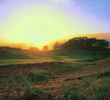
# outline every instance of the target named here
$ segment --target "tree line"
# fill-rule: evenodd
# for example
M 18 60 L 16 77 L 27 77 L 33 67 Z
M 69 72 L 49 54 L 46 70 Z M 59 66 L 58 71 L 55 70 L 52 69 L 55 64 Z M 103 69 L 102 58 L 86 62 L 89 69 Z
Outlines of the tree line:
M 79 48 L 94 49 L 104 49 L 109 47 L 109 42 L 107 40 L 103 39 L 90 38 L 86 37 L 77 37 L 73 38 L 64 43 L 60 44 L 59 42 L 55 42 L 53 45 L 53 50 L 58 50 L 67 48 L 71 48 L 71 47 L 75 48 Z

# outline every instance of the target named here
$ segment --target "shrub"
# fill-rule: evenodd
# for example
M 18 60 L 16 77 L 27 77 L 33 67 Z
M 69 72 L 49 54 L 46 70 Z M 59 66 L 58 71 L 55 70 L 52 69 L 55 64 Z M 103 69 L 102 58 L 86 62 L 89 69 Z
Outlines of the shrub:
M 65 90 L 63 96 L 57 95 L 56 100 L 110 100 L 110 79 L 106 77 L 107 78 L 103 78 L 98 80 L 94 82 L 92 82 L 92 80 L 85 79 L 83 83 L 82 82 L 78 84 L 79 83 L 74 83 L 68 90 L 68 86 Z
M 29 86 L 28 86 L 25 91 L 23 96 L 17 99 L 18 100 L 53 100 L 51 94 L 49 93 L 44 93 L 44 90 L 41 88 L 42 89 L 38 88 L 32 88 Z
M 86 79 L 82 84 L 81 86 L 83 87 L 87 87 L 91 85 L 91 81 Z
M 82 67 L 82 63 L 75 63 L 74 66 L 74 68 L 77 68 Z
M 30 82 L 34 82 L 43 81 L 47 81 L 48 79 L 48 74 L 47 76 L 46 71 L 39 71 L 33 70 L 28 73 L 28 78 Z
M 110 88 L 109 83 L 106 82 L 109 81 L 110 81 L 110 79 L 106 78 L 104 79 L 102 79 L 97 81 L 90 85 L 91 86 L 87 88 L 84 93 L 86 94 L 87 97 L 88 95 L 88 99 L 91 100 L 109 100 L 110 98 L 108 98 L 110 94 Z
M 22 82 L 22 81 L 24 77 L 22 73 L 17 73 L 16 75 L 16 73 L 11 77 L 13 77 L 15 81 Z
M 96 75 L 96 78 L 106 77 L 110 77 L 110 72 L 109 71 L 105 71 L 103 72 L 99 71 Z

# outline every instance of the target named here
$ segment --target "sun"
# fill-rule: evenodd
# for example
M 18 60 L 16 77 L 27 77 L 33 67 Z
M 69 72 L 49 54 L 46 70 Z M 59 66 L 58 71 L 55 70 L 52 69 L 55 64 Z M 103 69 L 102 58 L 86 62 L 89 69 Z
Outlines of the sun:
M 85 26 L 87 30 L 87 28 L 79 19 L 74 16 L 71 16 L 68 12 L 61 8 L 62 7 L 51 5 L 45 4 L 32 4 L 34 3 L 27 5 L 18 7 L 17 9 L 12 11 L 6 18 L 5 20 L 5 17 L 2 26 L 3 28 L 0 30 L 2 34 L 5 34 L 5 39 L 9 40 L 13 42 L 24 43 L 25 42 L 32 44 L 32 43 L 37 46 L 40 47 L 46 45 L 50 42 L 54 40 L 59 40 L 57 39 L 65 38 L 74 34 L 80 33 L 80 32 L 85 30 Z
M 50 41 L 53 40 L 61 38 L 66 35 L 68 35 L 69 29 L 67 28 L 69 28 L 66 24 L 64 16 L 61 12 L 61 11 L 56 8 L 50 6 L 44 5 L 39 5 L 35 4 L 37 5 L 32 5 L 21 8 L 19 8 L 17 12 L 12 13 L 10 17 L 6 20 L 6 23 L 10 23 L 10 25 L 6 28 L 7 30 L 8 31 L 4 31 L 8 33 L 7 38 L 14 41 L 15 42 L 28 42 L 33 43 L 38 46 L 44 45 Z

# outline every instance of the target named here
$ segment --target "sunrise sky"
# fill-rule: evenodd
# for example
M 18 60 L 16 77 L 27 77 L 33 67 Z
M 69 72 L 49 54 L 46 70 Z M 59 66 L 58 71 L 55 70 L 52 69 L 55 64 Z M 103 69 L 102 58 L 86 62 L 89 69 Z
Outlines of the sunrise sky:
M 28 43 L 32 44 L 32 43 L 38 47 L 49 44 L 48 43 L 48 42 L 62 38 L 68 37 L 73 35 L 82 34 L 101 33 L 110 33 L 110 0 L 0 0 L 0 36 L 1 44 L 2 46 L 4 42 L 13 43 Z

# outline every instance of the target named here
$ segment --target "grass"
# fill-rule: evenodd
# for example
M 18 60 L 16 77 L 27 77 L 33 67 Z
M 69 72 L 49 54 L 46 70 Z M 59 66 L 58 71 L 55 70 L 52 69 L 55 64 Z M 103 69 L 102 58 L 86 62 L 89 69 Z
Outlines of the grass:
M 54 71 L 56 72 L 62 72 L 66 73 L 64 72 L 77 71 L 81 71 L 82 69 L 83 68 L 89 65 L 94 65 L 97 63 L 94 61 L 91 60 L 93 59 L 87 59 L 83 60 L 79 60 L 75 62 L 77 63 L 71 64 L 66 63 L 66 62 L 62 64 L 56 63 L 57 67 L 56 69 L 58 69 Z
M 7 94 L 3 94 L 1 98 L 1 100 L 3 99 L 4 100 L 9 99 L 7 100 L 12 100 L 13 98 L 17 100 L 34 100 L 32 99 L 39 100 L 45 100 L 43 99 L 48 100 L 75 100 L 73 99 L 78 100 L 109 100 L 110 98 L 109 99 L 110 91 L 110 85 L 109 87 L 110 83 L 108 82 L 110 82 L 110 78 L 106 78 L 98 79 L 98 80 L 94 82 L 92 80 L 84 79 L 86 80 L 79 82 L 81 83 L 76 83 L 72 84 L 71 82 L 68 86 L 65 86 L 63 82 L 61 85 L 63 89 L 63 95 L 58 95 L 54 97 L 53 97 L 51 93 L 49 92 L 46 93 L 44 90 L 45 89 L 36 88 L 32 88 L 32 84 L 27 82 L 29 81 L 27 80 L 26 79 L 27 84 L 23 85 L 24 81 L 20 82 L 20 81 L 16 75 L 14 75 L 14 77 L 12 77 L 9 79 L 8 80 L 9 83 L 6 85 L 2 86 L 2 90 L 4 90 L 3 87 L 8 87 L 8 91 L 7 91 L 8 93 Z M 6 77 L 2 76 L 2 78 L 3 80 L 0 80 L 1 81 L 2 81 L 2 83 L 7 80 Z M 13 82 L 9 82 L 13 79 L 12 78 L 16 79 L 12 81 L 15 81 Z M 10 86 L 8 85 L 10 83 Z M 0 92 L 3 93 L 3 91 Z
M 103 54 L 102 56 L 103 52 L 107 52 L 105 51 L 91 51 L 82 49 L 78 50 L 70 48 L 67 49 L 58 51 L 51 51 L 43 53 L 44 52 L 34 52 L 23 50 L 0 50 L 0 65 L 16 64 L 21 64 L 30 62 L 31 63 L 40 62 L 44 62 L 44 59 L 49 62 L 50 61 L 60 61 L 65 60 L 66 62 L 69 61 L 70 63 L 70 59 L 73 61 L 77 59 L 83 59 L 87 58 L 85 59 L 91 58 L 89 59 L 93 58 L 97 58 L 95 60 L 97 59 L 98 60 L 106 58 L 105 56 L 110 52 L 109 51 L 108 49 L 107 53 L 108 52 L 107 54 L 103 53 L 106 55 L 104 56 Z
M 1 86 L 0 90 L 2 94 L 1 100 L 2 99 L 6 99 L 4 100 L 11 98 L 19 98 L 23 99 L 24 100 L 23 98 L 25 98 L 26 96 L 26 100 L 27 100 L 27 98 L 31 98 L 32 94 L 33 95 L 31 92 L 35 93 L 37 92 L 42 93 L 41 90 L 37 90 L 37 88 L 33 90 L 31 87 L 37 82 L 38 85 L 40 80 L 41 81 L 43 82 L 48 80 L 48 76 L 45 71 L 39 71 L 33 70 L 27 73 L 19 73 L 9 76 L 9 77 L 3 74 L 0 76 L 0 86 Z M 23 93 L 23 97 L 22 98 L 20 97 L 19 96 L 20 93 Z M 3 94 L 6 90 L 7 92 L 4 94 Z M 17 97 L 16 95 L 17 93 Z
M 108 70 L 106 71 L 102 71 L 104 72 L 99 71 L 96 75 L 97 78 L 106 77 L 110 77 L 110 71 Z
M 109 61 L 110 59 L 108 57 L 107 59 L 94 56 L 95 54 L 95 50 L 94 53 L 82 51 L 81 52 L 77 51 L 77 55 L 79 52 L 79 56 L 74 54 L 74 50 L 70 52 L 72 54 L 65 53 L 68 51 L 64 50 L 66 51 L 58 52 L 49 52 L 45 54 L 40 57 L 36 56 L 37 54 L 34 56 L 30 53 L 29 55 L 34 57 L 38 57 L 39 59 L 45 57 L 53 59 L 57 61 L 40 63 L 30 64 L 22 64 L 18 62 L 20 64 L 13 65 L 1 66 L 0 69 L 0 100 L 108 100 L 110 99 L 109 94 L 110 96 L 110 72 Z M 60 56 L 64 54 L 68 58 L 73 58 L 77 56 L 77 58 L 86 58 L 84 59 L 77 60 L 74 62 L 68 62 L 68 60 L 64 62 Z M 105 66 L 99 63 L 102 62 L 108 63 Z M 7 65 L 10 61 L 5 59 L 4 64 L 6 61 Z M 12 64 L 14 62 L 15 58 L 13 61 Z M 80 55 L 81 53 L 81 57 L 79 57 Z M 29 60 L 26 62 L 30 62 Z M 13 52 L 14 51 L 10 52 L 13 53 Z
M 33 70 L 28 73 L 28 78 L 30 82 L 35 82 L 44 81 L 48 81 L 48 74 L 47 76 L 46 71 L 39 71 Z
M 67 85 L 66 90 L 65 88 L 64 93 L 61 97 L 61 95 L 57 95 L 56 98 L 56 100 L 108 100 L 110 99 L 109 94 L 110 96 L 110 83 L 109 85 L 110 78 L 105 78 L 98 80 L 94 82 L 91 80 L 85 79 L 83 82 L 71 84 L 71 86 L 69 89 Z M 108 80 L 108 84 L 107 82 Z

